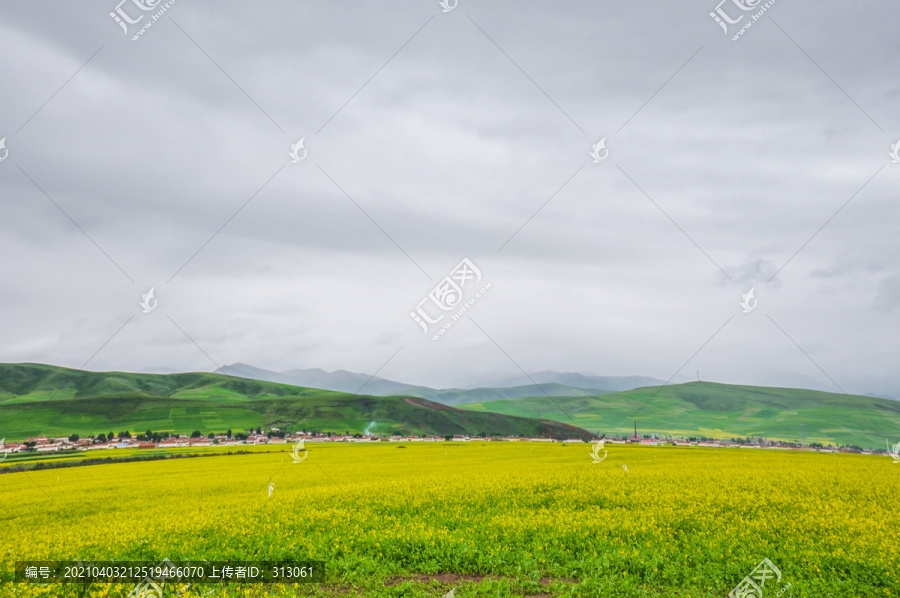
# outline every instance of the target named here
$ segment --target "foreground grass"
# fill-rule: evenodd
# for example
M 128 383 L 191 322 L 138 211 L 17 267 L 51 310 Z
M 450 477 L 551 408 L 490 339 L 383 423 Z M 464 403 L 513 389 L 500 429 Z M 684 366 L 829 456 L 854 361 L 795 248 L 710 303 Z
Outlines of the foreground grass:
M 4 541 L 0 554 L 7 574 L 17 559 L 110 560 L 321 560 L 327 563 L 326 583 L 318 586 L 194 586 L 182 596 L 294 596 L 300 595 L 439 596 L 455 587 L 457 596 L 637 596 L 722 597 L 767 556 L 781 569 L 789 597 L 900 596 L 897 496 L 900 489 L 900 469 L 884 457 L 832 454 L 786 454 L 774 451 L 612 446 L 605 462 L 592 465 L 586 445 L 522 443 L 412 444 L 405 448 L 384 444 L 312 446 L 306 461 L 294 465 L 286 452 L 267 451 L 246 455 L 117 464 L 9 474 L 0 479 Z M 120 584 L 80 588 L 2 583 L 2 596 L 125 596 L 131 588 Z M 269 481 L 275 484 L 271 499 L 266 495 Z

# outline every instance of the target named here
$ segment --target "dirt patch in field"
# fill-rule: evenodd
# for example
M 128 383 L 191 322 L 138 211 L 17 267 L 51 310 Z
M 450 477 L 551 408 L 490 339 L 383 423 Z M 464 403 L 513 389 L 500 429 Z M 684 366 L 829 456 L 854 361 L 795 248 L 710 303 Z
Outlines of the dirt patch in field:
M 480 583 L 486 580 L 493 580 L 498 581 L 505 578 L 501 576 L 491 575 L 466 575 L 447 573 L 429 575 L 423 574 L 407 577 L 397 577 L 391 578 L 385 582 L 385 586 L 394 586 L 406 582 L 425 583 L 436 582 L 442 585 L 447 585 L 451 586 L 466 582 L 475 583 Z M 569 578 L 549 578 L 545 577 L 538 580 L 538 583 L 543 586 L 549 586 L 551 582 L 559 582 L 569 584 L 577 584 L 578 580 Z M 535 598 L 540 598 L 549 597 L 551 594 L 540 593 L 525 595 Z
M 414 582 L 425 583 L 433 581 L 443 584 L 453 584 L 461 582 L 470 582 L 479 583 L 485 579 L 492 580 L 498 580 L 503 579 L 499 576 L 481 575 L 463 575 L 447 573 L 443 574 L 428 575 L 422 574 L 409 577 L 395 577 L 388 580 L 384 585 L 391 586 L 410 581 Z

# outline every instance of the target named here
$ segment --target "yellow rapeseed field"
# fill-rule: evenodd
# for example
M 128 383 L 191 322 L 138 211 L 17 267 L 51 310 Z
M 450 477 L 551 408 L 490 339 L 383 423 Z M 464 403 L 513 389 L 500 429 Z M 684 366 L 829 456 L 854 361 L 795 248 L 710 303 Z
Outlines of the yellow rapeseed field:
M 287 596 L 308 595 L 441 596 L 455 588 L 455 596 L 724 597 L 766 557 L 781 570 L 782 580 L 766 584 L 764 596 L 835 598 L 900 596 L 900 467 L 886 457 L 740 449 L 608 446 L 608 458 L 593 465 L 587 444 L 473 442 L 439 443 L 310 445 L 307 460 L 293 464 L 286 445 L 265 448 L 251 454 L 87 466 L 0 475 L 3 526 L 2 551 L 5 580 L 0 585 L 1 596 L 126 596 L 132 587 L 124 584 L 81 586 L 13 584 L 9 579 L 17 560 L 325 560 L 327 581 L 320 585 L 196 585 L 187 589 L 169 584 L 164 596 Z

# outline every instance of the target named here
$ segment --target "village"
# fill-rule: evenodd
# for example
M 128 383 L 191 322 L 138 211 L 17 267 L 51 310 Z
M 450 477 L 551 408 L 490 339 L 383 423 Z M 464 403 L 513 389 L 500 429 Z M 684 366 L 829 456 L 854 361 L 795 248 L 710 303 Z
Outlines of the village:
M 529 442 L 577 444 L 602 442 L 609 445 L 623 444 L 647 446 L 666 446 L 783 450 L 833 453 L 882 454 L 887 451 L 870 451 L 855 447 L 836 447 L 814 443 L 795 443 L 756 438 L 733 438 L 729 440 L 718 440 L 703 438 L 662 438 L 655 434 L 639 436 L 635 434 L 625 437 L 594 437 L 587 440 L 579 438 L 557 439 L 545 437 L 479 436 L 456 435 L 434 436 L 381 436 L 370 434 L 351 434 L 319 433 L 302 431 L 289 433 L 274 427 L 265 432 L 260 428 L 234 434 L 230 429 L 224 434 L 194 432 L 190 435 L 148 432 L 134 436 L 128 431 L 84 437 L 74 434 L 67 437 L 32 437 L 23 442 L 0 442 L 0 450 L 6 454 L 25 453 L 48 453 L 64 451 L 90 451 L 116 449 L 167 449 L 240 446 L 271 444 L 303 443 L 362 443 L 385 442 L 403 443 L 422 442 Z

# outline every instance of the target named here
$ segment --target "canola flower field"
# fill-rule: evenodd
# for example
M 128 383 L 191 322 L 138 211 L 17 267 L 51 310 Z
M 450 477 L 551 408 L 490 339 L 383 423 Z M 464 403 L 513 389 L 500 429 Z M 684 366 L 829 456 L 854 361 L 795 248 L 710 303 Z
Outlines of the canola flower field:
M 315 560 L 327 563 L 323 584 L 163 585 L 164 597 L 410 596 L 440 597 L 453 590 L 455 596 L 724 597 L 766 557 L 779 569 L 783 577 L 765 583 L 763 596 L 834 598 L 900 596 L 900 467 L 886 457 L 741 449 L 609 446 L 605 461 L 592 464 L 589 444 L 472 442 L 311 445 L 303 463 L 292 463 L 289 445 L 254 447 L 252 454 L 84 466 L 0 475 L 3 527 L 1 597 L 126 597 L 135 584 L 24 584 L 11 581 L 16 560 L 146 561 Z

